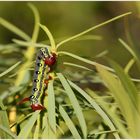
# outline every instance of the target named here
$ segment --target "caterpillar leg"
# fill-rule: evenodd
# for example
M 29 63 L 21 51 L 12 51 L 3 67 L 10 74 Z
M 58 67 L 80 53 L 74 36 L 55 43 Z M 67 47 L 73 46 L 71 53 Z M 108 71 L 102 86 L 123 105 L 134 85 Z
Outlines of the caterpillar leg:
M 28 101 L 30 101 L 30 99 L 31 98 L 27 97 L 21 100 L 21 101 L 16 104 L 19 105 L 20 105 Z
M 40 104 L 32 104 L 31 107 L 33 111 L 40 110 L 44 110 L 46 108 Z

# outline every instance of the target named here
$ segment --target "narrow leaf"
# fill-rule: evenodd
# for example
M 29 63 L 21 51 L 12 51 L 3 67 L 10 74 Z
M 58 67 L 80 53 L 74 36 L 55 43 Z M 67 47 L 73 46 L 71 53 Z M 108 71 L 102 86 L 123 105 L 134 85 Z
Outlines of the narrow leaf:
M 8 138 L 6 139 L 10 138 L 8 139 L 12 138 L 16 139 L 18 137 L 8 129 L 5 127 L 1 125 L 0 126 L 0 131 L 2 131 L 6 133 L 6 134 L 10 136 L 8 137 L 2 137 L 2 134 L 1 137 L 3 139 L 5 139 Z
M 41 111 L 37 111 L 33 113 L 33 114 L 29 119 L 27 123 L 21 130 L 18 136 L 19 140 L 20 138 L 24 139 L 28 138 L 29 135 L 33 127 L 33 126 L 35 123 L 40 112 Z
M 134 84 L 131 80 L 128 74 L 126 74 L 123 70 L 117 63 L 112 60 L 109 60 L 110 63 L 112 67 L 113 67 L 116 72 L 116 73 L 120 79 L 121 81 L 121 82 L 126 90 L 129 96 L 133 103 L 133 104 L 137 110 L 138 112 L 138 92 L 135 85 Z
M 102 37 L 98 35 L 82 35 L 84 36 L 80 36 L 80 37 L 73 40 L 73 41 L 86 40 L 102 40 Z
M 112 131 L 116 131 L 116 129 L 113 123 L 110 119 L 108 115 L 109 114 L 105 114 L 107 113 L 97 104 L 95 100 L 90 97 L 87 93 L 75 84 L 73 82 L 69 81 L 69 84 L 83 96 L 95 109 L 99 114 L 107 123 Z M 119 138 L 119 136 L 116 132 L 112 134 L 116 137 L 114 138 Z
M 130 60 L 126 66 L 125 65 L 124 71 L 127 75 L 128 74 L 131 68 L 135 62 L 135 59 L 134 58 L 130 59 Z
M 115 71 L 111 68 L 103 65 L 96 62 L 94 62 L 92 61 L 81 57 L 71 53 L 63 51 L 59 51 L 58 54 L 62 54 L 67 55 L 81 61 L 87 63 L 88 64 L 92 64 L 90 65 L 96 66 L 96 64 L 97 64 L 104 68 L 105 69 L 109 70 L 109 71 L 113 72 Z
M 1 128 L 3 128 L 4 126 L 5 129 L 2 129 L 5 130 L 6 129 L 7 131 L 5 132 L 10 132 L 8 131 L 12 132 L 10 130 L 8 118 L 7 113 L 5 109 L 6 109 L 4 105 L 3 104 L 2 100 L 0 98 L 0 120 Z M 7 138 L 7 139 L 10 138 L 12 137 L 10 136 L 6 133 L 3 131 L 4 132 L 0 131 L 0 134 L 1 138 L 4 138 L 2 139 Z
M 12 71 L 14 69 L 22 62 L 20 61 L 18 62 L 6 70 L 2 73 L 0 74 L 0 78 L 1 77 Z
M 104 96 L 100 96 L 89 89 L 87 90 L 90 92 L 88 92 L 92 97 L 93 98 L 95 99 L 99 106 L 100 105 L 101 107 L 109 117 L 112 122 L 113 122 L 114 126 L 116 126 L 116 129 L 119 130 L 119 135 L 120 133 L 122 137 L 120 138 L 128 138 L 126 139 L 131 138 L 133 137 L 129 135 L 129 133 L 126 128 L 120 120 L 120 118 L 119 114 L 114 111 L 112 111 L 112 107 L 113 107 L 115 106 L 110 107 L 109 103 L 108 105 L 107 103 L 104 99 Z
M 112 95 L 115 99 L 122 113 L 122 114 L 126 120 L 126 122 L 127 122 L 129 129 L 130 127 L 129 132 L 131 136 L 136 138 L 138 134 L 137 132 L 139 129 L 137 125 L 137 123 L 138 125 L 140 120 L 139 116 L 138 112 L 137 112 L 135 107 L 130 98 L 128 94 L 122 85 L 119 79 L 114 77 L 114 75 L 106 70 L 102 68 L 98 65 L 96 67 L 99 73 L 99 74 L 103 80 L 105 84 L 108 88 L 110 90 L 110 94 L 112 94 Z M 137 120 L 135 119 L 133 118 L 137 118 Z
M 19 36 L 25 40 L 29 41 L 31 38 L 25 33 L 14 25 L 4 19 L 0 17 L 0 24 L 6 28 Z
M 71 102 L 77 117 L 83 133 L 85 139 L 87 136 L 87 128 L 83 113 L 82 114 L 82 110 L 75 95 L 73 91 L 69 85 L 67 81 L 64 76 L 60 73 L 57 73 L 57 75 L 61 82 L 69 98 Z
M 119 37 L 119 42 L 127 49 L 125 50 L 129 50 L 128 51 L 135 59 L 137 63 L 137 65 L 140 71 L 140 58 L 137 52 L 132 49 L 128 44 L 121 39 Z
M 40 130 L 40 115 L 38 115 L 37 122 L 34 133 L 33 139 L 38 139 L 39 138 Z
M 78 132 L 73 123 L 65 111 L 61 105 L 59 105 L 59 111 L 63 118 L 66 123 L 66 124 L 71 132 L 74 138 L 77 139 L 81 139 L 81 138 Z
M 103 26 L 111 22 L 123 17 L 128 15 L 132 13 L 130 12 L 123 14 L 115 17 L 104 22 L 102 22 L 102 23 L 92 27 L 82 32 L 71 37 L 64 40 L 57 44 L 56 48 L 58 49 L 58 47 L 65 43 L 70 41 L 83 35 L 95 29 Z
M 65 65 L 66 65 L 79 68 L 82 69 L 90 71 L 94 71 L 84 66 L 72 63 L 66 62 L 62 63 Z
M 45 113 L 44 117 L 43 118 L 43 127 L 42 138 L 53 139 L 57 138 L 56 137 L 56 136 L 49 123 L 48 118 L 48 113 Z
M 47 27 L 43 25 L 40 24 L 40 26 L 45 32 L 48 36 L 49 38 L 52 49 L 52 51 L 56 51 L 56 48 L 54 39 L 51 33 Z
M 55 113 L 56 115 L 55 110 L 55 96 L 53 86 L 53 80 L 51 80 L 48 85 L 48 117 L 49 123 L 54 132 L 56 133 L 56 118 Z
M 25 47 L 33 46 L 43 48 L 47 48 L 45 47 L 50 48 L 50 46 L 43 44 L 36 43 L 24 41 L 16 39 L 13 39 L 12 41 L 17 44 L 21 46 L 27 46 Z
M 24 79 L 28 79 L 26 78 L 27 76 L 25 75 L 29 75 L 30 76 L 29 70 L 28 72 L 26 69 L 26 68 L 32 60 L 34 56 L 35 51 L 35 47 L 32 46 L 31 48 L 30 46 L 24 54 L 26 59 L 26 63 L 24 63 L 20 69 L 16 80 L 15 83 L 16 86 L 24 84 L 23 83 Z M 33 12 L 35 20 L 34 28 L 31 40 L 30 40 L 31 42 L 36 43 L 39 32 L 39 25 L 38 25 L 40 21 L 38 20 L 40 20 L 38 12 L 36 8 L 31 4 L 29 4 L 29 6 Z
M 131 48 L 131 47 L 126 44 L 120 37 L 119 39 L 118 39 L 121 44 L 126 48 L 126 51 L 127 49 L 129 53 L 135 58 L 137 58 L 136 54 L 135 53 Z
M 33 12 L 35 21 L 34 28 L 32 36 L 32 42 L 36 42 L 39 32 L 39 25 L 38 25 L 40 22 L 40 17 L 37 9 L 32 3 L 28 3 L 28 5 L 32 11 Z
M 48 115 L 45 111 L 42 121 L 43 119 L 42 127 L 43 131 L 41 137 L 43 139 L 48 139 L 49 138 L 48 125 L 48 118 L 47 120 L 48 116 L 47 118 Z

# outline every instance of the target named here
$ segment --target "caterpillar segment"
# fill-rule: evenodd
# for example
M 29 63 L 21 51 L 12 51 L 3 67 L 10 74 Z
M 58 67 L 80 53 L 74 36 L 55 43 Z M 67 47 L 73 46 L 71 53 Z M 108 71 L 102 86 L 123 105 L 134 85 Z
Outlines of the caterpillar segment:
M 49 68 L 44 62 L 44 60 L 48 57 L 49 57 L 48 49 L 46 49 L 42 48 L 38 53 L 36 59 L 35 69 L 33 77 L 33 82 L 32 93 L 30 97 L 31 106 L 32 110 L 41 110 L 45 108 L 41 105 L 40 100 L 40 98 L 43 92 L 44 86 L 44 81 L 43 83 L 45 76 L 46 78 L 46 74 L 49 72 Z
M 40 98 L 41 98 L 44 91 L 45 87 L 47 87 L 49 80 L 51 80 L 50 76 L 49 75 L 50 69 L 51 71 L 51 66 L 53 66 L 55 64 L 56 60 L 56 56 L 53 52 L 53 54 L 49 53 L 48 49 L 46 48 L 41 48 L 37 54 L 35 66 L 35 70 L 33 76 L 33 84 L 31 96 L 23 99 L 23 100 L 18 103 L 19 104 L 21 104 L 27 101 L 30 101 L 32 110 L 36 111 L 37 110 L 42 110 L 46 108 L 40 103 Z

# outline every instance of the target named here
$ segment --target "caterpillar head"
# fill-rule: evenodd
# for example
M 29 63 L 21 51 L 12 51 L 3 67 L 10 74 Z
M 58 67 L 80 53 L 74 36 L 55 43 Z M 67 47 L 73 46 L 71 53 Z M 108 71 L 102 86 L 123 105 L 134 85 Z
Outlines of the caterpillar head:
M 42 48 L 40 50 L 41 52 L 41 56 L 43 59 L 46 65 L 51 66 L 55 64 L 56 60 L 56 54 L 54 53 L 49 53 L 49 50 L 46 48 Z
M 45 60 L 46 57 L 49 57 L 49 52 L 47 48 L 42 48 L 40 49 L 43 60 Z
M 54 53 L 52 53 L 51 56 L 45 58 L 45 64 L 49 66 L 53 66 L 56 62 L 56 54 Z

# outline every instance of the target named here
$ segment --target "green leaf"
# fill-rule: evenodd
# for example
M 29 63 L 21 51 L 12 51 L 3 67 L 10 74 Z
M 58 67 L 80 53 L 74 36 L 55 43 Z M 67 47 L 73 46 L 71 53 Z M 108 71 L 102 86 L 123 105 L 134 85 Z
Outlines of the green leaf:
M 109 23 L 111 23 L 111 22 L 123 17 L 128 15 L 132 13 L 130 12 L 126 12 L 128 13 L 122 14 L 111 19 L 101 23 L 102 24 L 99 24 L 88 29 L 82 32 L 71 37 L 64 40 L 57 44 L 56 48 L 58 49 L 59 47 L 65 43 L 77 38 L 93 30 L 103 26 Z
M 38 115 L 37 121 L 34 133 L 33 139 L 38 139 L 39 138 L 40 130 L 40 115 Z
M 132 138 L 132 136 L 130 136 L 126 128 L 120 120 L 120 116 L 116 112 L 112 111 L 113 106 L 114 107 L 113 105 L 111 109 L 110 104 L 106 104 L 108 103 L 104 100 L 104 96 L 100 96 L 89 89 L 87 90 L 90 92 L 87 92 L 91 94 L 89 95 L 93 95 L 92 96 L 98 104 L 99 105 L 101 106 L 101 110 L 102 108 L 103 110 L 109 117 L 112 122 L 113 122 L 114 126 L 116 126 L 116 128 L 119 132 L 120 135 L 121 133 L 121 138 L 127 138 L 125 139 Z M 112 99 L 112 96 L 111 97 Z
M 36 42 L 37 38 L 38 38 L 39 30 L 40 17 L 37 9 L 32 3 L 28 3 L 28 5 L 32 11 L 33 12 L 35 21 L 34 28 L 32 36 L 32 42 Z
M 29 135 L 33 127 L 33 126 L 35 123 L 40 112 L 41 111 L 37 111 L 35 112 L 34 112 L 32 116 L 29 118 L 27 123 L 21 130 L 18 136 L 19 140 L 20 138 L 24 139 L 28 138 Z
M 103 80 L 105 84 L 111 92 L 110 92 L 115 99 L 122 113 L 122 114 L 126 120 L 127 124 L 130 129 L 128 129 L 131 136 L 135 138 L 138 138 L 140 134 L 139 135 L 140 126 L 138 125 L 140 122 L 140 118 L 138 113 L 135 107 L 130 98 L 130 97 L 123 86 L 118 78 L 114 77 L 114 75 L 101 67 L 98 64 L 96 67 L 99 73 L 99 74 Z
M 137 52 L 132 49 L 128 44 L 121 39 L 119 37 L 119 41 L 126 49 L 126 51 L 127 49 L 129 53 L 133 56 L 136 61 L 137 65 L 140 71 L 140 58 Z
M 116 129 L 112 121 L 112 119 L 111 121 L 107 113 L 97 104 L 95 100 L 90 97 L 87 93 L 75 84 L 73 82 L 69 81 L 68 81 L 70 85 L 82 95 L 95 109 L 104 120 L 105 120 L 112 131 L 116 131 Z M 119 133 L 114 132 L 116 133 L 114 133 L 112 134 L 116 137 L 114 138 L 120 138 L 118 134 Z
M 56 136 L 49 123 L 48 118 L 48 113 L 45 113 L 43 117 L 43 127 L 42 138 L 49 139 L 55 139 L 56 137 Z
M 48 119 L 50 126 L 56 134 L 56 118 L 55 113 L 56 115 L 55 110 L 55 95 L 53 87 L 53 80 L 51 80 L 48 85 Z
M 56 48 L 54 39 L 51 33 L 47 27 L 43 25 L 40 24 L 40 26 L 45 32 L 48 36 L 49 38 L 52 50 L 52 51 L 56 51 Z
M 6 70 L 0 74 L 0 78 L 1 77 L 12 71 L 14 69 L 22 62 L 20 61 L 18 62 Z
M 137 57 L 135 53 L 131 48 L 131 47 L 126 44 L 120 37 L 119 39 L 118 39 L 121 44 L 127 49 L 125 50 L 129 50 L 128 51 L 133 57 L 137 59 Z
M 69 98 L 71 102 L 77 117 L 83 133 L 84 138 L 88 137 L 87 136 L 87 128 L 83 113 L 82 114 L 82 110 L 75 95 L 73 91 L 69 85 L 67 81 L 64 76 L 60 73 L 57 73 L 57 75 L 61 82 Z
M 25 59 L 26 57 L 26 62 L 24 63 L 20 69 L 16 80 L 15 83 L 16 86 L 24 84 L 23 83 L 24 79 L 28 79 L 26 78 L 28 74 L 29 75 L 30 75 L 29 71 L 26 70 L 27 66 L 29 65 L 32 60 L 34 56 L 35 51 L 35 47 L 29 47 L 25 53 L 24 52 Z M 36 43 L 39 32 L 39 23 L 40 21 L 39 14 L 36 8 L 31 4 L 29 4 L 29 6 L 33 12 L 35 20 L 34 28 L 31 40 L 30 40 L 33 44 Z
M 80 36 L 80 37 L 73 40 L 74 41 L 78 41 L 81 40 L 79 41 L 84 40 L 102 40 L 102 37 L 98 35 L 82 35 L 84 36 Z
M 6 109 L 2 102 L 1 98 L 0 101 L 0 125 L 1 123 L 0 129 L 4 130 L 2 131 L 4 132 L 0 131 L 0 134 L 1 138 L 5 139 L 4 138 L 6 139 L 7 137 L 7 139 L 12 137 L 10 136 L 12 135 L 8 135 L 12 133 L 10 130 L 8 118 L 7 114 L 5 109 Z
M 6 28 L 19 36 L 25 40 L 29 41 L 31 38 L 25 33 L 17 27 L 4 19 L 0 17 L 0 24 Z
M 1 131 L 5 132 L 5 137 L 3 137 L 3 135 L 0 135 L 0 137 L 0 138 L 5 139 L 7 138 L 8 139 L 14 138 L 15 139 L 18 137 L 7 128 L 1 125 L 0 126 L 0 134 L 1 134 Z
M 42 121 L 43 119 L 42 128 L 43 131 L 41 137 L 43 140 L 44 138 L 47 139 L 49 138 L 48 125 L 48 121 L 47 117 L 48 119 L 47 115 L 48 115 L 45 111 Z
M 72 63 L 66 62 L 62 63 L 65 65 L 66 65 L 79 68 L 90 71 L 94 71 L 84 66 Z
M 134 84 L 131 80 L 128 74 L 126 74 L 123 70 L 117 63 L 112 60 L 109 60 L 109 61 L 111 65 L 114 69 L 116 72 L 116 73 L 120 79 L 123 86 L 127 92 L 131 101 L 132 101 L 134 106 L 135 106 L 135 107 L 138 112 L 138 101 L 139 103 L 138 98 L 138 92 Z
M 19 124 L 23 122 L 24 121 L 34 113 L 29 113 L 29 114 L 25 116 L 26 115 L 21 115 L 17 120 L 17 121 L 13 123 L 10 127 L 11 128 L 15 126 L 17 124 Z
M 59 106 L 59 111 L 61 115 L 66 123 L 66 124 L 71 132 L 74 138 L 77 139 L 81 139 L 81 137 L 78 132 L 73 123 L 67 114 L 67 113 L 60 104 Z
M 30 42 L 20 40 L 16 39 L 12 39 L 13 42 L 21 46 L 25 46 L 28 47 L 33 46 L 43 48 L 49 48 L 51 47 L 45 44 L 42 44 Z
M 9 88 L 7 88 L 9 89 L 5 91 L 0 95 L 0 99 L 3 100 L 12 95 L 20 91 L 24 88 L 25 85 L 21 86 L 13 86 Z
M 135 59 L 134 58 L 130 59 L 130 60 L 126 66 L 125 65 L 124 71 L 127 75 L 128 74 L 131 68 L 135 62 Z
M 108 52 L 108 50 L 105 50 L 101 52 L 94 57 L 99 58 L 105 56 Z
M 103 65 L 96 62 L 94 62 L 92 61 L 81 57 L 71 53 L 63 51 L 59 51 L 58 54 L 62 54 L 67 55 L 81 61 L 91 65 L 96 66 L 96 64 L 97 64 L 104 68 L 105 69 L 109 70 L 109 71 L 113 72 L 115 71 L 111 68 Z

